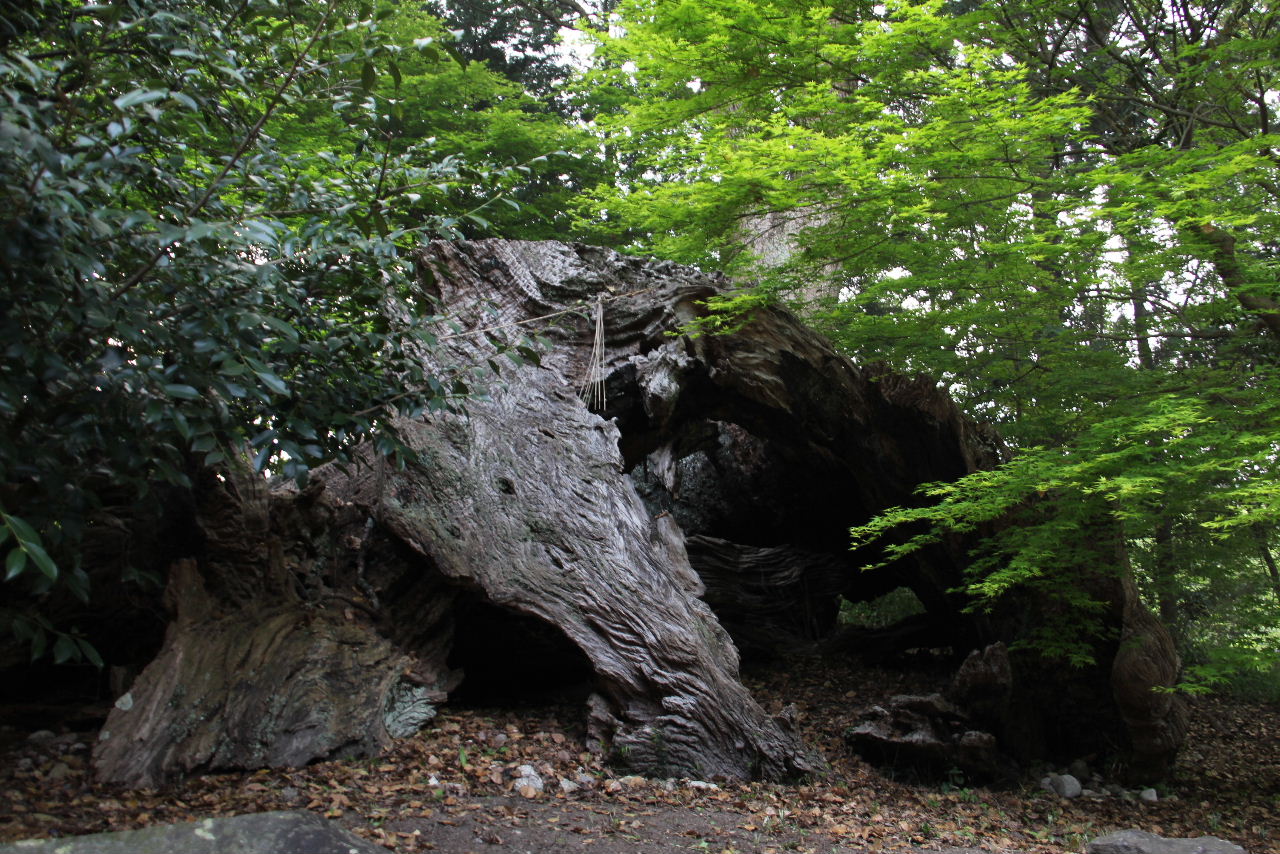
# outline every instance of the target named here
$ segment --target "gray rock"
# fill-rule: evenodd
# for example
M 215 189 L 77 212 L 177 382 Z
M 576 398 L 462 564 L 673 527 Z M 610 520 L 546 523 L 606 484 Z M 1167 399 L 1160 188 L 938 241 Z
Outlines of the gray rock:
M 566 778 L 562 778 L 559 782 L 559 786 L 562 792 L 566 794 L 570 794 L 577 791 L 581 788 L 580 784 L 574 782 Z
M 523 788 L 528 787 L 539 793 L 543 792 L 545 788 L 545 783 L 534 767 L 528 764 L 519 766 L 517 770 L 518 776 L 514 785 L 517 791 Z
M 1121 830 L 1091 841 L 1086 848 L 1086 854 L 1248 854 L 1242 847 L 1216 837 L 1178 838 L 1167 839 L 1141 830 Z
M 1153 788 L 1144 788 L 1139 794 L 1140 800 L 1147 802 L 1155 802 L 1159 800 L 1158 792 Z
M 300 811 L 289 811 L 206 819 L 190 823 L 157 826 L 138 830 L 41 840 L 27 840 L 0 846 L 0 854 L 298 854 L 386 854 L 386 849 L 356 836 L 341 827 L 314 814 Z
M 52 741 L 57 736 L 52 731 L 46 730 L 39 730 L 29 734 L 26 741 L 36 744 L 48 742 Z
M 435 689 L 401 680 L 388 693 L 384 713 L 384 724 L 389 735 L 395 739 L 407 738 L 415 734 L 436 715 L 436 708 L 432 701 L 439 698 L 439 694 Z
M 1083 790 L 1082 785 L 1076 777 L 1070 774 L 1061 775 L 1053 774 L 1048 777 L 1050 790 L 1064 798 L 1071 799 L 1079 797 Z

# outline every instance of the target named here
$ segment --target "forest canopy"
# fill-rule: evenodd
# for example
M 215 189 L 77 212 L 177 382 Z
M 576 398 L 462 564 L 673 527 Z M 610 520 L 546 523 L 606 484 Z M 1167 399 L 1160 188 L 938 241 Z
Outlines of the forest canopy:
M 107 4 L 39 0 L 0 5 L 0 192 L 4 193 L 0 302 L 6 356 L 0 371 L 0 503 L 8 585 L 25 585 L 34 603 L 59 584 L 87 597 L 79 552 L 87 530 L 246 452 L 255 465 L 295 477 L 371 438 L 397 453 L 390 416 L 448 404 L 481 388 L 490 366 L 462 366 L 452 376 L 423 376 L 407 353 L 441 335 L 435 306 L 405 304 L 406 250 L 427 236 L 575 237 L 726 272 L 739 284 L 701 331 L 731 326 L 757 305 L 786 302 L 854 359 L 933 377 L 975 418 L 996 424 L 1008 445 L 1005 464 L 954 483 L 925 485 L 919 503 L 851 524 L 851 545 L 878 541 L 909 525 L 888 556 L 1005 520 L 976 557 L 969 586 L 976 607 L 1022 584 L 1059 594 L 1085 622 L 1089 608 L 1065 572 L 1101 517 L 1117 526 L 1127 566 L 1189 654 L 1198 684 L 1274 666 L 1279 632 L 1280 286 L 1278 282 L 1280 15 L 1272 3 L 976 0 L 825 4 L 800 0 L 636 0 L 614 8 L 564 3 L 396 3 L 146 0 Z M 4 612 L 12 630 L 69 656 L 92 649 L 30 607 Z M 571 25 L 593 53 L 556 46 Z
M 602 40 L 594 79 L 631 92 L 627 109 L 603 123 L 645 166 L 629 183 L 597 188 L 582 208 L 584 218 L 628 246 L 760 281 L 720 303 L 726 319 L 763 301 L 789 301 L 856 358 L 934 376 L 976 417 L 998 424 L 1011 449 L 1000 469 L 923 489 L 921 506 L 895 509 L 853 530 L 856 543 L 872 542 L 907 524 L 914 533 L 889 556 L 1001 519 L 1020 520 L 989 539 L 973 568 L 971 590 L 981 601 L 1024 583 L 1072 597 L 1071 556 L 1099 516 L 1120 525 L 1128 561 L 1165 620 L 1179 632 L 1209 681 L 1236 665 L 1274 666 L 1280 584 L 1273 554 L 1280 508 L 1276 466 L 1280 442 L 1280 294 L 1276 241 L 1280 180 L 1274 112 L 1280 103 L 1277 12 L 1273 4 L 1105 2 L 849 3 L 648 0 L 624 5 L 618 37 Z

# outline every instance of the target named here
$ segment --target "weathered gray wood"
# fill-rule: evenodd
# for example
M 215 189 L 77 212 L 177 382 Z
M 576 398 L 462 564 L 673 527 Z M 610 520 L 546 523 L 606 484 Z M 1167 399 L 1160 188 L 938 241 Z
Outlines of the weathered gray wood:
M 812 552 L 793 546 L 750 546 L 704 535 L 694 535 L 687 540 L 690 559 L 706 586 L 705 598 L 737 643 L 742 647 L 762 651 L 785 648 L 789 641 L 812 644 L 830 635 L 835 627 L 840 597 L 858 571 L 851 561 L 831 554 Z
M 665 776 L 786 778 L 817 769 L 798 739 L 765 714 L 738 680 L 736 648 L 700 596 L 703 587 L 688 562 L 681 532 L 671 519 L 651 516 L 626 475 L 617 425 L 588 410 L 573 387 L 590 343 L 557 333 L 561 343 L 539 364 L 508 368 L 491 400 L 468 402 L 466 415 L 439 414 L 400 427 L 420 460 L 380 480 L 367 471 L 353 481 L 335 470 L 324 475 L 331 490 L 373 508 L 380 523 L 449 578 L 480 587 L 491 603 L 553 623 L 587 655 L 599 683 L 592 711 L 597 734 L 634 770 Z M 436 244 L 425 258 L 443 302 L 466 326 L 495 316 L 510 325 L 592 297 L 602 288 L 644 292 L 612 301 L 608 310 L 609 368 L 643 348 L 661 344 L 715 283 L 688 270 L 652 268 L 615 254 L 575 250 L 564 245 L 498 243 L 481 247 Z M 429 357 L 455 363 L 487 356 L 488 344 L 479 336 L 460 336 Z
M 396 632 L 382 632 L 354 591 L 337 584 L 334 575 L 350 575 L 366 515 L 339 501 L 318 501 L 315 493 L 268 495 L 263 481 L 231 478 L 208 485 L 201 520 L 203 548 L 197 557 L 178 560 L 170 569 L 165 597 L 171 618 L 162 650 L 114 705 L 93 752 L 95 775 L 102 781 L 150 788 L 192 771 L 300 766 L 320 759 L 379 754 L 395 736 L 414 732 L 435 713 L 432 703 L 443 700 L 452 681 L 445 665 L 447 642 L 424 655 L 430 643 L 394 643 Z

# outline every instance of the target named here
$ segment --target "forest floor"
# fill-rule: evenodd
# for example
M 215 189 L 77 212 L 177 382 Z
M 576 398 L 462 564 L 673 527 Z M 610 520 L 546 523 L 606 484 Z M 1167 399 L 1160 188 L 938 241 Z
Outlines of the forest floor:
M 993 789 L 908 783 L 873 768 L 849 751 L 841 737 L 857 709 L 893 694 L 930 690 L 926 676 L 813 661 L 748 675 L 746 681 L 770 712 L 795 703 L 803 735 L 832 765 L 831 775 L 804 785 L 725 785 L 640 779 L 609 770 L 586 749 L 581 707 L 443 708 L 432 725 L 379 760 L 325 762 L 302 769 L 199 776 L 161 791 L 124 791 L 91 783 L 85 770 L 93 732 L 45 733 L 32 740 L 21 734 L 0 756 L 0 841 L 127 829 L 210 816 L 284 809 L 312 809 L 397 852 L 583 854 L 844 854 L 848 852 L 930 850 L 1016 852 L 1078 852 L 1087 841 L 1115 829 L 1139 828 L 1164 836 L 1214 835 L 1238 843 L 1252 854 L 1280 851 L 1280 706 L 1211 698 L 1194 699 L 1189 742 L 1156 803 L 1118 797 L 1065 800 L 1042 790 L 1030 775 L 1020 788 Z M 516 768 L 531 764 L 546 782 L 545 792 L 515 789 Z M 561 780 L 586 783 L 574 792 L 562 792 Z

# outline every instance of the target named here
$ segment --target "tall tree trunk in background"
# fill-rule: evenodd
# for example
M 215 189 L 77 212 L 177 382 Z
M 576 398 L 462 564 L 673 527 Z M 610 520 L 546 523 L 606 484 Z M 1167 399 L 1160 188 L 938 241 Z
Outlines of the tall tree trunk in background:
M 1159 508 L 1152 532 L 1154 551 L 1151 573 L 1155 583 L 1159 616 L 1164 625 L 1177 638 L 1178 630 L 1176 544 L 1174 533 L 1174 521 L 1170 508 L 1166 505 Z M 1156 360 L 1150 341 L 1150 317 L 1147 288 L 1141 285 L 1135 285 L 1132 303 L 1134 314 L 1134 328 L 1139 367 L 1146 372 L 1156 370 Z
M 1178 591 L 1175 541 L 1173 520 L 1167 515 L 1167 508 L 1161 508 L 1161 516 L 1155 526 L 1153 535 L 1154 557 L 1152 565 L 1152 575 L 1156 585 L 1159 617 L 1164 624 L 1176 637 L 1179 618 L 1176 591 Z
M 1260 554 L 1267 569 L 1278 605 L 1280 605 L 1280 570 L 1275 559 L 1270 550 L 1265 529 L 1256 525 L 1253 529 L 1253 534 L 1256 538 Z
M 1254 315 L 1267 331 L 1273 336 L 1280 340 L 1280 304 L 1273 296 L 1261 292 L 1246 281 L 1246 275 L 1235 250 L 1236 240 L 1229 232 L 1208 224 L 1200 225 L 1200 230 L 1214 250 L 1212 262 L 1226 289 L 1233 294 L 1241 306 Z

